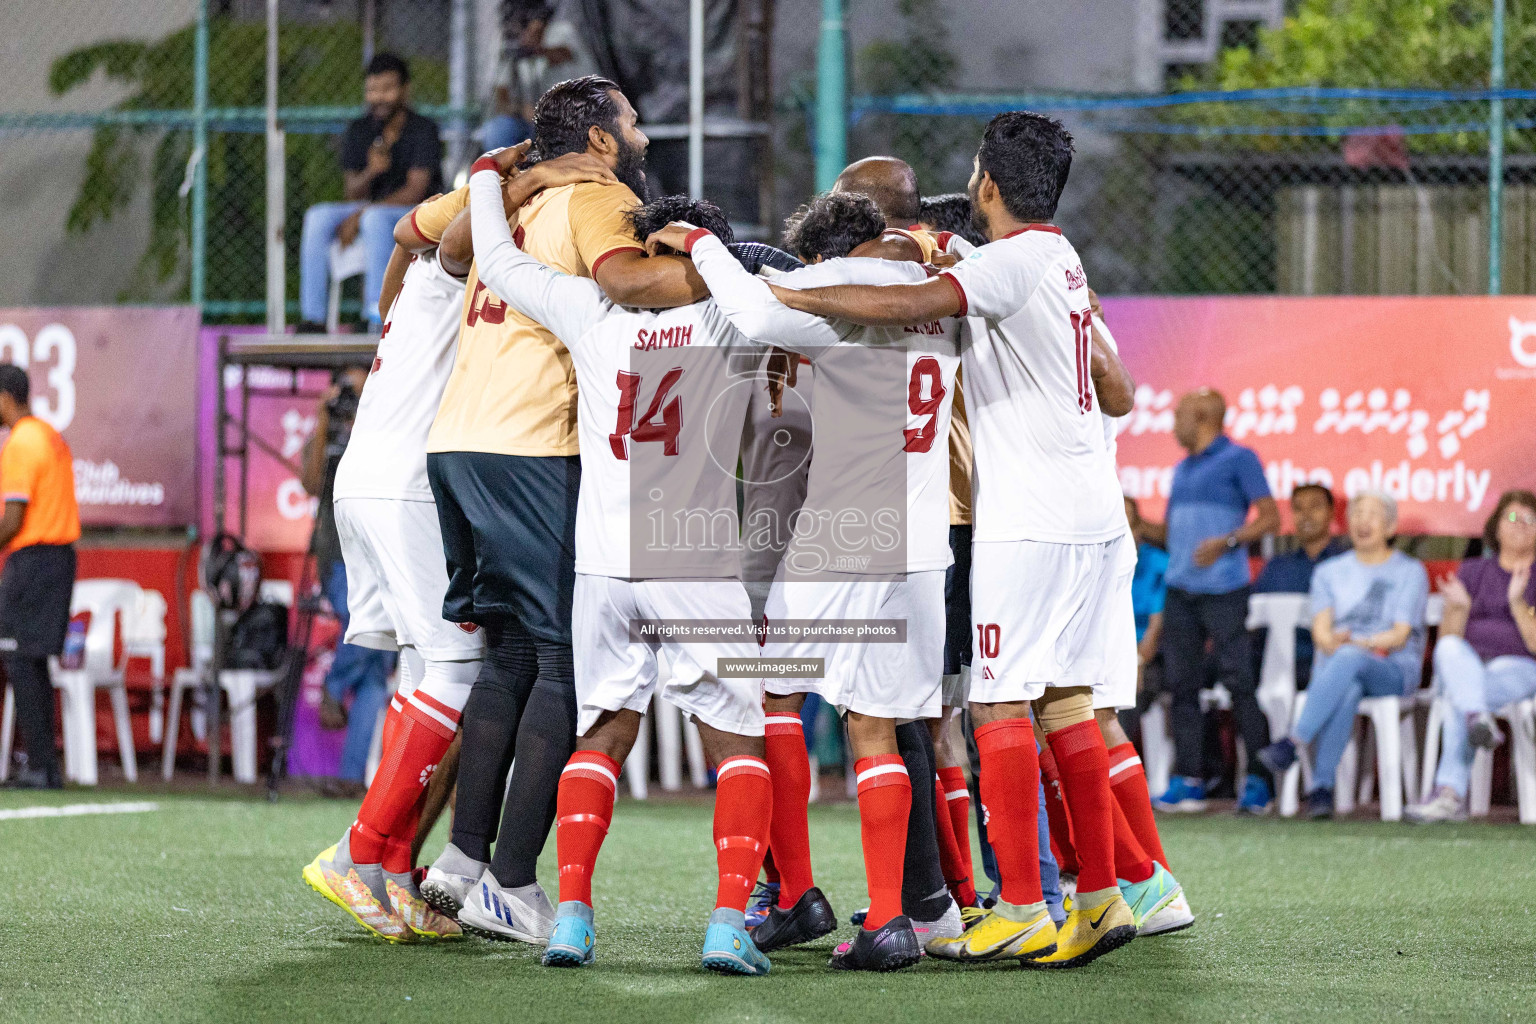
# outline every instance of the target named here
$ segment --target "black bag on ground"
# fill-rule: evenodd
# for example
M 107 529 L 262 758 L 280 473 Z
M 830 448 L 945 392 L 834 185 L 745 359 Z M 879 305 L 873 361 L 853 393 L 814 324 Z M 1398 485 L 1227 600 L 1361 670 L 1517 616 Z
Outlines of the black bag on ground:
M 231 635 L 227 663 L 227 668 L 273 670 L 283 666 L 288 644 L 288 607 L 275 603 L 256 603 L 243 612 L 235 622 Z

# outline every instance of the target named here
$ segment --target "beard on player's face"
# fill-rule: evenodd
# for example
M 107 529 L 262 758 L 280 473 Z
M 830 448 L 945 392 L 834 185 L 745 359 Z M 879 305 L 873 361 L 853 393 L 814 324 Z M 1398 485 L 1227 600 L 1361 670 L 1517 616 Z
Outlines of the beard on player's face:
M 646 199 L 646 175 L 644 165 L 646 151 L 645 147 L 633 144 L 622 135 L 615 135 L 618 148 L 616 162 L 613 172 L 620 182 L 629 187 L 642 202 Z
M 990 240 L 989 221 L 981 206 L 979 199 L 979 177 L 974 176 L 968 184 L 967 190 L 971 207 L 971 222 L 976 231 L 983 237 Z

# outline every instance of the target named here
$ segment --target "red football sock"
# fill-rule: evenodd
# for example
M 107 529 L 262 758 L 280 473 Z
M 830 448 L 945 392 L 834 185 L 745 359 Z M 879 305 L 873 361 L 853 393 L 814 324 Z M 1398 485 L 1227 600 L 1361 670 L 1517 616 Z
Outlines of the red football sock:
M 779 908 L 789 910 L 814 883 L 810 856 L 807 811 L 810 789 L 810 764 L 804 741 L 801 719 L 797 713 L 777 712 L 767 714 L 765 729 L 765 758 L 770 770 L 772 789 L 772 815 L 769 835 L 774 854 L 774 863 L 780 877 Z
M 1033 726 L 1028 718 L 997 720 L 975 728 L 975 737 L 981 760 L 980 784 L 983 813 L 1001 878 L 1001 899 L 1014 905 L 1028 905 L 1042 902 L 1038 845 L 1038 812 L 1039 766 Z
M 1160 840 L 1143 765 L 1132 744 L 1128 742 L 1109 749 L 1109 777 L 1112 793 L 1136 839 L 1149 856 L 1167 870 L 1171 870 Z
M 970 795 L 962 768 L 957 766 L 938 769 L 939 783 L 945 799 L 940 802 L 941 816 L 949 816 L 951 823 L 951 831 L 961 858 L 961 869 L 970 881 L 969 892 L 975 895 L 972 853 L 969 827 L 970 817 Z
M 354 863 L 369 864 L 382 862 L 387 839 L 395 835 L 397 827 L 415 809 L 428 781 L 451 742 L 457 728 L 459 714 L 427 695 L 414 693 L 405 703 L 373 781 L 363 801 L 351 833 L 350 850 Z
M 763 873 L 767 882 L 771 884 L 778 884 L 781 880 L 778 870 L 773 860 L 771 847 L 765 853 L 763 868 Z
M 855 764 L 862 844 L 870 902 L 863 928 L 876 931 L 902 912 L 903 855 L 912 797 L 912 787 L 902 757 L 896 753 L 857 759 Z
M 1154 862 L 1137 840 L 1119 806 L 1111 796 L 1110 803 L 1114 843 L 1115 870 L 1117 878 L 1133 883 L 1145 882 L 1154 873 Z
M 409 874 L 415 867 L 412 855 L 412 848 L 414 837 L 414 827 L 409 835 L 391 836 L 386 840 L 382 861 L 382 866 L 386 872 L 394 874 Z
M 407 874 L 415 868 L 412 850 L 421 814 L 426 798 L 426 791 L 424 787 L 415 803 L 397 819 L 385 844 L 382 865 L 385 871 L 394 874 Z
M 771 818 L 772 784 L 769 770 L 765 760 L 749 755 L 733 755 L 725 759 L 718 768 L 713 831 L 717 855 L 718 881 L 716 907 L 744 911 L 760 869 L 767 846 L 768 829 Z
M 1078 858 L 1072 839 L 1070 820 L 1060 785 L 1060 774 L 1056 760 L 1048 747 L 1039 751 L 1039 761 L 1044 791 L 1052 851 L 1060 871 L 1077 875 L 1079 869 Z
M 935 819 L 941 866 L 948 887 L 952 895 L 961 906 L 974 906 L 976 902 L 976 892 L 970 874 L 970 858 L 962 855 L 946 804 L 946 795 L 942 781 L 935 779 L 936 812 Z
M 559 898 L 561 902 L 577 901 L 592 906 L 592 877 L 596 859 L 610 824 L 620 764 L 603 753 L 595 751 L 578 751 L 573 754 L 562 772 L 557 792 L 557 858 L 559 866 Z
M 1093 892 L 1115 887 L 1115 833 L 1113 819 L 1114 802 L 1109 789 L 1107 752 L 1096 722 L 1088 720 L 1048 733 L 1047 739 L 1058 765 L 1079 868 L 1078 892 Z

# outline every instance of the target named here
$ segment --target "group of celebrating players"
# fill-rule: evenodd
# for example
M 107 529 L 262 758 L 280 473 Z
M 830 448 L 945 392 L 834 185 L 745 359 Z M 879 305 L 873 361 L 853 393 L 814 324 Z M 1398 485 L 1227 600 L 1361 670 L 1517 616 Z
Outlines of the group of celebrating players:
M 595 957 L 593 870 L 612 817 L 618 778 L 655 695 L 689 715 L 715 768 L 716 903 L 703 939 L 702 966 L 723 973 L 766 975 L 771 951 L 827 936 L 838 922 L 813 873 L 807 817 L 811 780 L 800 707 L 814 692 L 842 713 L 852 749 L 869 904 L 829 963 L 840 970 L 896 970 L 930 958 L 1071 969 L 1141 936 L 1185 928 L 1194 920 L 1161 846 L 1141 765 L 1113 713 L 1134 703 L 1138 668 L 1130 590 L 1135 558 L 1115 471 L 1113 418 L 1130 412 L 1133 389 L 1072 246 L 1051 222 L 1072 161 L 1072 138 L 1056 120 L 1025 111 L 998 115 L 985 129 L 966 196 L 921 202 L 911 168 L 889 156 L 858 161 L 788 220 L 784 249 L 735 241 L 725 216 L 710 202 L 673 196 L 643 203 L 645 137 L 615 84 L 592 76 L 557 84 L 538 102 L 532 144 L 480 157 L 465 188 L 424 202 L 402 221 L 382 302 L 389 313 L 333 492 L 352 606 L 347 642 L 401 651 L 399 687 L 385 719 L 382 762 L 349 831 L 303 870 L 305 880 L 373 934 L 394 943 L 456 938 L 464 932 L 543 945 L 543 964 L 580 967 Z M 428 787 L 460 734 L 452 841 L 422 876 L 412 853 Z M 984 907 L 971 878 L 970 807 L 958 721 L 962 708 L 979 757 L 980 822 L 1001 884 Z M 557 829 L 558 902 L 538 884 L 535 865 L 552 825 Z M 1058 864 L 1076 885 L 1065 906 L 1050 904 Z

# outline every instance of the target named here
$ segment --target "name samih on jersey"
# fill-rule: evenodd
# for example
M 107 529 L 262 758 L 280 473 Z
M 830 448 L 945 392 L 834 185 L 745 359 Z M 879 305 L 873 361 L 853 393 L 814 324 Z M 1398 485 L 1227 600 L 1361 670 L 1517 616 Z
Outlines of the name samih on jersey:
M 947 568 L 953 559 L 949 544 L 949 430 L 961 344 L 959 322 L 953 319 L 909 328 L 863 327 L 792 310 L 776 300 L 764 281 L 745 272 L 718 238 L 708 234 L 693 243 L 690 254 L 721 310 L 750 338 L 810 357 L 816 372 L 816 398 L 812 410 L 814 457 L 811 462 L 807 494 L 786 558 L 786 568 L 801 575 L 826 570 L 868 574 L 895 574 Z M 834 285 L 914 283 L 926 279 L 926 270 L 918 263 L 868 258 L 837 258 L 774 277 L 774 283 L 792 289 Z M 864 546 L 846 524 L 863 513 L 875 518 Z
M 583 468 L 576 522 L 576 572 L 582 574 L 633 579 L 740 578 L 740 545 L 735 473 L 748 401 L 767 349 L 743 336 L 709 299 L 662 311 L 633 310 L 613 304 L 595 281 L 557 272 L 518 249 L 507 226 L 498 177 L 483 170 L 470 179 L 472 224 L 479 277 L 495 294 L 553 332 L 569 350 L 579 383 L 577 420 Z

